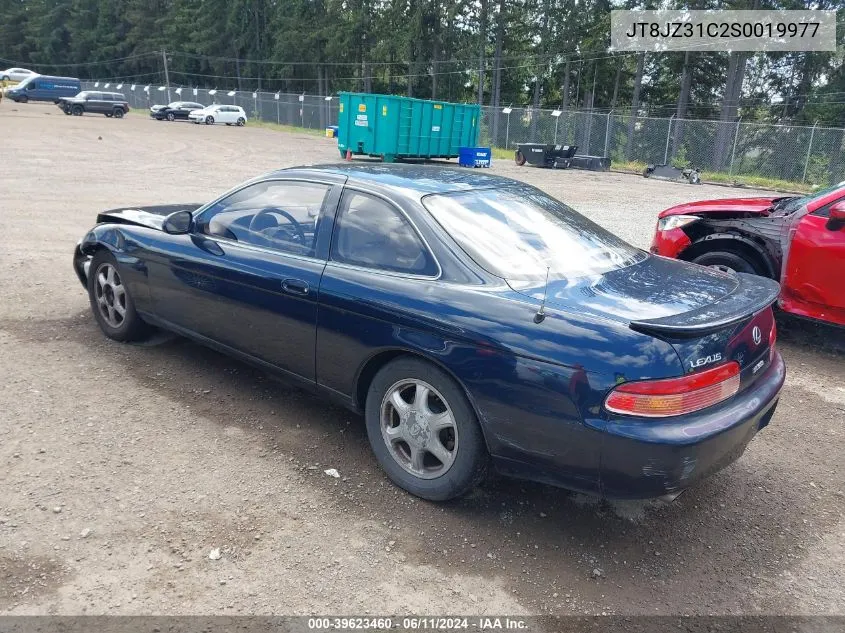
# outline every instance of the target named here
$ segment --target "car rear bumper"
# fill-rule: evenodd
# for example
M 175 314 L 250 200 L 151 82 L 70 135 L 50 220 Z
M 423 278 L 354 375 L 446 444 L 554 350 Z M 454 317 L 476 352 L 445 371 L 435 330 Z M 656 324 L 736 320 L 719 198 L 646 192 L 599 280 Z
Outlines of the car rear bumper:
M 602 495 L 614 498 L 649 498 L 676 494 L 698 481 L 725 467 L 740 457 L 755 434 L 769 423 L 775 411 L 786 372 L 782 357 L 776 352 L 768 369 L 747 389 L 725 404 L 679 419 L 656 421 L 652 419 L 614 419 L 607 424 L 602 451 Z

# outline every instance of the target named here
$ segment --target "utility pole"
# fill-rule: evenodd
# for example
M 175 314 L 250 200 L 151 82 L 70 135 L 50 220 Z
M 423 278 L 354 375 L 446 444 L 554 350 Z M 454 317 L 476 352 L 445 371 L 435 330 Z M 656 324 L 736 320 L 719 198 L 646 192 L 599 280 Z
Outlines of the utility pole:
M 166 52 L 163 48 L 161 52 L 162 53 L 163 65 L 165 77 L 165 83 L 167 94 L 168 99 L 168 103 L 170 103 L 171 99 L 169 79 L 169 74 L 167 60 Z

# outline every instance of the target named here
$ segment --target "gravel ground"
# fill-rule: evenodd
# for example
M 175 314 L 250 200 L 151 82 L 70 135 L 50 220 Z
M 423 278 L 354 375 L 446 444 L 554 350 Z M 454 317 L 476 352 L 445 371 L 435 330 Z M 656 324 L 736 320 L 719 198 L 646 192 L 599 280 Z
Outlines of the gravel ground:
M 386 482 L 370 455 L 361 418 L 279 383 L 251 368 L 183 340 L 162 336 L 142 346 L 117 345 L 100 335 L 70 264 L 72 249 L 102 208 L 208 199 L 250 176 L 282 166 L 337 159 L 332 140 L 260 129 L 153 122 L 138 114 L 119 121 L 95 116 L 67 117 L 51 106 L 4 103 L 0 107 L 0 289 L 0 598 L 0 613 L 40 614 L 497 613 L 528 614 L 843 613 L 845 548 L 843 460 L 845 445 L 845 344 L 840 331 L 784 321 L 780 344 L 790 370 L 776 417 L 738 462 L 671 503 L 609 503 L 538 485 L 495 479 L 462 501 L 439 506 L 414 499 Z M 637 176 L 520 168 L 500 160 L 491 170 L 536 184 L 637 245 L 647 247 L 658 210 L 683 200 L 758 193 L 646 180 Z M 339 480 L 323 474 L 336 467 Z

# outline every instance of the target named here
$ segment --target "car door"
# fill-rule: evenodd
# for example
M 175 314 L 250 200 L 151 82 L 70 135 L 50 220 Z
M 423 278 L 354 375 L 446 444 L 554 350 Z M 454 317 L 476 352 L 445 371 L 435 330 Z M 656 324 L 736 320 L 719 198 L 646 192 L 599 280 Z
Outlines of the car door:
M 318 290 L 327 258 L 331 221 L 340 193 L 340 185 L 330 181 L 318 182 L 290 179 L 271 179 L 248 185 L 230 194 L 196 214 L 194 228 L 189 235 L 166 235 L 163 252 L 150 254 L 149 272 L 154 314 L 168 324 L 259 360 L 311 383 L 315 378 L 315 349 Z
M 110 93 L 102 93 L 102 97 L 99 103 L 99 108 L 98 113 L 111 113 L 115 105 L 114 95 Z
M 329 261 L 321 282 L 320 293 L 319 331 L 317 345 L 317 382 L 332 391 L 352 397 L 355 370 L 372 348 L 383 344 L 399 326 L 395 318 L 396 305 L 393 301 L 397 294 L 406 292 L 409 286 L 416 286 L 423 293 L 429 290 L 428 284 L 440 275 L 439 267 L 429 248 L 403 210 L 387 199 L 368 192 L 347 188 L 339 205 Z
M 222 106 L 220 109 L 220 115 L 218 121 L 221 123 L 232 123 L 234 119 L 233 118 L 233 107 L 229 106 Z
M 782 280 L 782 306 L 786 309 L 810 317 L 833 321 L 845 325 L 845 284 L 841 281 L 845 270 L 845 224 L 830 219 L 830 209 L 834 204 L 841 205 L 845 199 L 841 199 L 804 216 L 799 222 L 791 240 Z
M 86 96 L 85 111 L 91 113 L 98 113 L 102 112 L 103 104 L 103 97 L 102 93 L 96 92 L 91 92 Z

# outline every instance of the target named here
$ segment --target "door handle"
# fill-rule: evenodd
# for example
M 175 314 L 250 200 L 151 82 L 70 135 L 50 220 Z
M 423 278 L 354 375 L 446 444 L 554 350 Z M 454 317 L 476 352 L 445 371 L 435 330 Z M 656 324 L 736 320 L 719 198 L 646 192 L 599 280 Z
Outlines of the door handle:
M 304 296 L 309 294 L 310 287 L 308 283 L 302 280 L 289 278 L 282 281 L 282 290 L 286 293 Z

